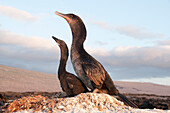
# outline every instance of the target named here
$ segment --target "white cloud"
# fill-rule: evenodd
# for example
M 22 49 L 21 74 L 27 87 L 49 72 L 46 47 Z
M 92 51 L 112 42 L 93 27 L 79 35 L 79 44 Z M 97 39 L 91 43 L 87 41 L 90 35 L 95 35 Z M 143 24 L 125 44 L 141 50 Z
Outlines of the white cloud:
M 89 21 L 91 23 L 100 27 L 104 29 L 115 31 L 116 31 L 121 34 L 137 39 L 143 39 L 158 38 L 163 38 L 164 36 L 164 35 L 160 33 L 156 33 L 152 32 L 148 29 L 143 27 L 137 27 L 129 25 L 130 26 L 114 26 L 106 22 L 102 21 L 91 21 L 93 20 Z
M 32 36 L 25 36 L 20 34 L 16 34 L 6 30 L 0 30 L 0 63 L 5 65 L 17 67 L 19 68 L 32 70 L 37 71 L 52 73 L 55 73 L 57 68 L 59 57 L 58 59 L 60 52 L 57 44 L 50 36 L 49 39 L 45 39 L 40 37 Z
M 113 28 L 114 27 L 109 24 L 103 21 L 94 21 L 92 20 L 90 21 L 89 22 L 102 28 L 112 30 Z
M 108 43 L 109 42 L 97 41 L 96 42 L 97 44 L 103 46 L 103 45 L 107 45 Z
M 158 41 L 159 46 L 160 45 L 164 45 L 164 46 L 168 45 L 166 46 L 170 45 L 170 40 L 160 40 L 162 41 Z
M 26 36 L 18 34 L 13 33 L 9 31 L 4 30 L 0 30 L 0 49 L 1 57 L 8 59 L 16 59 L 35 61 L 45 62 L 49 62 L 54 61 L 55 58 L 58 57 L 59 52 L 59 48 L 56 47 L 58 47 L 55 41 L 50 37 L 47 39 L 39 37 L 33 36 Z
M 152 46 L 150 47 L 119 47 L 115 48 L 112 52 L 112 58 L 116 57 L 117 58 L 119 59 L 118 65 L 127 66 L 148 66 L 153 67 L 166 68 L 170 68 L 170 48 L 165 48 L 162 46 Z
M 117 31 L 121 34 L 122 34 L 138 39 L 145 39 L 143 38 L 147 39 L 148 37 L 148 39 L 153 38 L 162 38 L 163 36 L 163 34 L 150 32 L 147 28 L 143 28 L 131 26 L 118 26 L 117 28 L 116 26 L 116 31 Z
M 31 22 L 37 20 L 37 17 L 33 16 L 30 14 L 24 11 L 20 10 L 17 9 L 9 6 L 4 6 L 0 5 L 0 14 L 8 17 L 19 21 L 27 21 Z
M 101 48 L 93 48 L 87 47 L 86 51 L 93 56 L 96 60 L 100 62 L 109 73 L 113 80 L 130 79 L 149 78 L 162 77 L 160 78 L 167 77 L 170 75 L 170 45 L 169 48 L 161 45 L 156 45 L 154 46 L 143 47 L 137 46 L 121 46 L 117 47 L 112 50 L 109 51 Z
M 144 47 L 134 47 L 128 46 L 117 47 L 114 49 L 110 51 L 100 51 L 100 49 L 94 53 L 91 53 L 105 68 L 107 70 L 114 80 L 127 79 L 131 79 L 131 78 L 135 79 L 142 78 L 161 77 L 166 77 L 170 75 L 170 45 L 169 48 L 162 46 L 154 45 L 156 46 Z
M 153 76 L 160 77 L 164 77 L 169 76 L 170 72 L 170 45 L 166 45 L 162 44 L 164 45 L 158 45 L 145 47 L 131 46 L 121 46 L 114 48 L 115 49 L 109 51 L 101 48 L 93 48 L 87 47 L 87 52 L 89 53 L 97 59 L 103 65 L 113 78 L 119 79 L 125 78 L 123 79 L 130 78 L 142 78 L 155 77 Z M 42 67 L 37 70 L 39 71 L 46 72 L 50 72 L 48 68 L 45 67 L 50 66 L 54 68 L 55 67 L 56 68 L 58 64 L 60 51 L 55 41 L 50 37 L 48 38 L 50 39 L 46 39 L 39 37 L 31 36 L 31 37 L 13 33 L 9 31 L 4 30 L 0 30 L 0 54 L 1 52 L 0 58 L 0 62 L 4 64 L 8 64 L 10 65 L 14 64 L 23 66 L 27 67 L 29 64 L 29 68 L 33 69 L 31 65 L 34 65 L 34 69 L 39 66 L 40 67 Z M 72 66 L 69 62 L 67 66 L 71 66 Z
M 168 46 L 157 45 L 153 46 L 144 47 L 138 46 L 119 46 L 110 51 L 100 48 L 92 48 L 88 47 L 87 49 L 88 53 L 92 54 L 92 56 L 96 56 L 94 57 L 100 60 L 98 61 L 103 61 L 100 63 L 107 65 L 107 66 L 118 67 L 146 67 L 144 66 L 148 67 L 163 68 L 170 69 L 170 45 Z
M 42 49 L 46 50 L 52 48 L 52 46 L 50 42 L 51 42 L 52 38 L 50 36 L 49 39 L 41 38 L 42 37 L 30 36 L 25 36 L 20 34 L 16 34 L 6 30 L 0 30 L 0 44 L 5 44 L 17 46 L 21 46 L 27 48 L 38 49 Z

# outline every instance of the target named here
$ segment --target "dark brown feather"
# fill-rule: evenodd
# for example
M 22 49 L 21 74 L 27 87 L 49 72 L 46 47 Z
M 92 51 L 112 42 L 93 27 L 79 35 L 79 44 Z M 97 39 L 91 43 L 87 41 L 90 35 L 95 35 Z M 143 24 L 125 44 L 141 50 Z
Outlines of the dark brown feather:
M 60 84 L 63 90 L 64 91 L 65 91 L 68 96 L 73 96 L 77 95 L 81 93 L 87 92 L 88 91 L 86 87 L 82 81 L 76 76 L 72 74 L 67 72 L 65 68 L 66 67 L 66 63 L 68 58 L 68 50 L 67 46 L 64 41 L 58 39 L 54 37 L 52 38 L 57 42 L 59 46 L 61 51 L 61 55 L 60 62 L 58 70 L 58 77 L 60 81 Z

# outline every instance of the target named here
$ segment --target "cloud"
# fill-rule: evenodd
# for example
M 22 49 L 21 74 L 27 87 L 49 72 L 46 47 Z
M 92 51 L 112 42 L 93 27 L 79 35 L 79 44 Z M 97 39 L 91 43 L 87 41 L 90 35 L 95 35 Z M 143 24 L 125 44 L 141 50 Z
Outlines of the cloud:
M 109 42 L 97 41 L 96 42 L 97 44 L 103 46 L 103 45 L 107 45 L 108 43 Z
M 33 36 L 27 36 L 19 34 L 14 33 L 6 30 L 0 30 L 0 54 L 1 52 L 0 59 L 0 63 L 5 65 L 12 66 L 24 69 L 32 70 L 37 71 L 49 73 L 56 73 L 56 70 L 59 63 L 59 59 L 60 53 L 58 46 L 54 40 L 50 37 L 47 39 L 41 37 Z
M 4 6 L 0 5 L 0 14 L 8 17 L 19 21 L 25 21 L 32 22 L 37 20 L 37 17 L 33 16 L 30 14 L 24 11 L 20 10 L 17 9 L 9 6 Z
M 117 47 L 113 50 L 108 52 L 111 54 L 102 59 L 105 59 L 105 63 L 106 63 L 113 66 L 128 67 L 148 67 L 165 68 L 170 68 L 170 45 L 169 48 L 161 46 L 153 46 L 149 47 Z M 104 54 L 106 54 L 105 52 Z
M 101 28 L 113 31 L 116 31 L 121 34 L 124 35 L 137 39 L 143 39 L 158 38 L 163 38 L 164 36 L 164 35 L 160 33 L 156 33 L 152 32 L 148 29 L 143 27 L 137 27 L 129 25 L 127 26 L 114 26 L 104 21 L 94 21 L 93 20 L 89 21 L 90 23 L 96 25 Z
M 50 43 L 50 39 L 41 38 L 41 37 L 32 36 L 28 37 L 30 36 L 25 36 L 20 34 L 16 34 L 6 30 L 0 30 L 0 44 L 4 44 L 16 46 L 21 46 L 27 48 L 38 49 L 42 49 L 47 50 L 51 48 L 52 47 Z
M 25 36 L 20 34 L 16 34 L 6 30 L 0 30 L 0 54 L 1 52 L 0 58 L 0 62 L 7 65 L 27 69 L 32 69 L 34 66 L 34 69 L 32 70 L 46 72 L 50 72 L 51 69 L 47 69 L 43 70 L 46 66 L 56 68 L 57 62 L 57 60 L 59 56 L 59 49 L 57 45 L 50 36 L 49 39 L 47 39 L 39 37 L 33 36 Z M 56 69 L 52 71 L 55 72 L 56 70 Z M 39 70 L 34 70 L 37 69 Z
M 109 73 L 113 80 L 127 79 L 159 77 L 166 77 L 170 75 L 170 45 L 162 45 L 158 44 L 153 46 L 144 47 L 136 46 L 119 46 L 109 51 L 101 48 L 94 48 L 86 47 L 89 54 L 95 57 L 105 68 Z M 56 70 L 59 63 L 59 59 L 60 53 L 59 49 L 56 43 L 52 38 L 46 39 L 40 37 L 32 36 L 25 36 L 20 34 L 16 34 L 9 31 L 4 30 L 0 30 L 0 54 L 1 52 L 0 58 L 0 62 L 9 66 L 13 66 L 26 69 L 44 72 L 52 73 L 56 73 Z M 69 72 L 74 73 L 70 61 L 67 66 Z
M 116 31 L 117 31 L 121 34 L 125 35 L 138 39 L 146 39 L 149 38 L 147 39 L 154 38 L 161 38 L 165 36 L 163 34 L 150 32 L 147 28 L 143 28 L 131 26 L 118 26 L 117 28 L 116 26 Z
M 159 46 L 160 45 L 164 45 L 164 46 L 168 45 L 166 46 L 170 45 L 170 40 L 160 40 L 162 41 L 158 41 Z
M 9 44 L 8 45 L 0 44 L 0 54 L 1 52 L 0 59 L 0 63 L 5 65 L 17 67 L 23 69 L 25 69 L 37 71 L 48 73 L 55 73 L 56 71 L 60 54 L 59 48 L 57 48 L 57 43 L 56 45 L 54 41 L 54 47 L 49 49 L 50 48 L 45 49 L 44 47 L 40 48 L 39 46 L 38 50 L 36 46 L 36 48 L 30 47 L 32 48 L 28 48 L 23 46 L 22 45 L 18 47 L 17 45 Z
M 166 47 L 157 45 L 154 46 L 146 47 L 139 47 L 123 46 L 117 47 L 110 51 L 101 51 L 99 50 L 94 53 L 90 53 L 101 63 L 103 63 L 102 64 L 112 77 L 114 79 L 118 80 L 122 79 L 141 78 L 162 77 L 166 77 L 170 75 L 170 45 L 168 49 L 167 45 Z
M 94 21 L 93 20 L 89 21 L 89 22 L 102 28 L 112 30 L 113 28 L 113 26 L 103 21 Z

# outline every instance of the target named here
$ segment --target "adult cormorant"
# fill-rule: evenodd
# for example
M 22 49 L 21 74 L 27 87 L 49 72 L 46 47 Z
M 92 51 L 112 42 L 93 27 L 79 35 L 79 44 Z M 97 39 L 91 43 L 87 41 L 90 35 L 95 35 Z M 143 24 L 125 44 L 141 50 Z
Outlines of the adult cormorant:
M 83 46 L 83 44 L 86 38 L 86 29 L 84 24 L 80 17 L 74 14 L 64 14 L 56 11 L 55 13 L 60 16 L 64 18 L 69 24 L 70 25 L 73 37 L 71 48 L 71 59 L 74 69 L 76 73 L 80 78 L 85 85 L 91 90 L 89 91 L 98 92 L 102 92 L 107 93 L 113 95 L 117 95 L 127 104 L 133 107 L 137 107 L 137 105 L 136 105 L 124 96 L 121 94 L 119 92 L 116 88 L 111 78 L 107 72 L 101 64 L 94 58 L 86 52 Z
M 66 71 L 66 64 L 68 57 L 68 48 L 64 41 L 61 40 L 56 38 L 53 35 L 52 38 L 56 41 L 59 46 L 61 51 L 61 55 L 60 62 L 58 70 L 58 77 L 60 81 L 60 85 L 61 85 L 63 91 L 65 91 L 67 95 L 71 97 L 72 96 L 79 95 L 77 94 L 83 93 L 88 91 L 85 85 L 84 84 L 79 78 L 72 74 Z

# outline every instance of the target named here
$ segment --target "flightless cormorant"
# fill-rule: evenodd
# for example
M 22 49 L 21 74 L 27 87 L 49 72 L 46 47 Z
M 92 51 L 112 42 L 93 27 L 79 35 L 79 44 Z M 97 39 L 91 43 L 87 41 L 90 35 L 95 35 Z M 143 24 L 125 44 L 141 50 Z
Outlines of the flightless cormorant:
M 88 91 L 85 85 L 84 84 L 79 78 L 72 74 L 66 71 L 66 64 L 68 57 L 68 48 L 65 42 L 53 36 L 52 37 L 57 43 L 60 48 L 61 53 L 60 62 L 58 70 L 58 76 L 60 83 L 61 86 L 63 91 L 65 91 L 68 96 L 71 97 L 77 95 L 81 93 L 84 93 Z
M 76 73 L 82 81 L 90 91 L 97 92 L 102 92 L 107 93 L 113 95 L 117 95 L 127 104 L 133 107 L 138 107 L 133 102 L 128 99 L 123 95 L 119 93 L 119 92 L 115 86 L 111 78 L 107 72 L 104 68 L 98 61 L 85 51 L 83 44 L 86 38 L 86 28 L 83 22 L 80 17 L 74 14 L 64 14 L 57 11 L 56 10 L 55 14 L 62 17 L 68 22 L 72 32 L 73 38 L 71 48 L 71 59 L 73 66 L 74 69 Z

